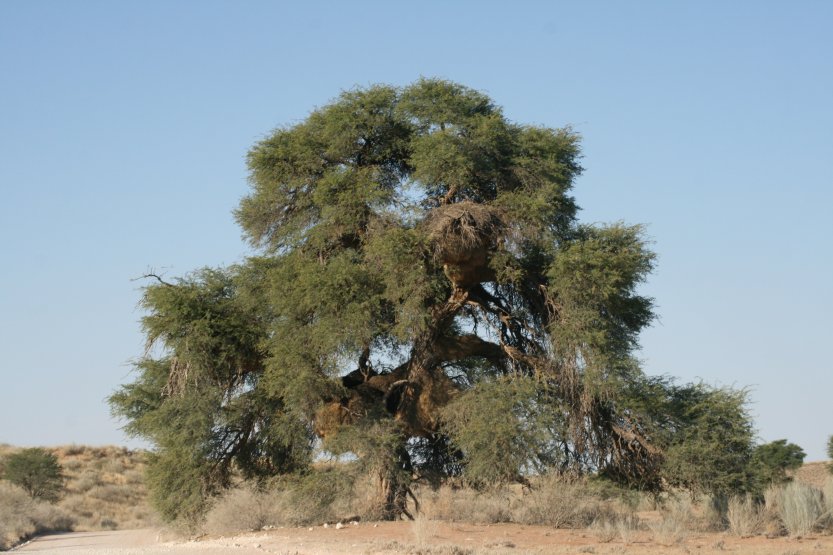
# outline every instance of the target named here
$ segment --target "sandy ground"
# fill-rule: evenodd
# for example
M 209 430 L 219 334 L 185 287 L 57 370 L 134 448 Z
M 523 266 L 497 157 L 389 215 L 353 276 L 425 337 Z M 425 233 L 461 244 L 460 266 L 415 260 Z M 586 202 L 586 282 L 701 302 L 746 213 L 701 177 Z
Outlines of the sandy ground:
M 40 537 L 14 551 L 83 555 L 225 554 L 246 555 L 276 554 L 280 555 L 359 554 L 463 555 L 468 554 L 598 554 L 663 555 L 721 553 L 740 555 L 833 555 L 833 535 L 808 538 L 766 538 L 761 536 L 743 539 L 724 534 L 694 534 L 663 543 L 651 538 L 651 532 L 636 532 L 624 542 L 620 537 L 604 543 L 590 531 L 555 530 L 550 528 L 509 524 L 477 525 L 424 521 L 415 524 L 406 522 L 386 523 L 366 523 L 341 529 L 317 527 L 313 528 L 285 528 L 221 538 L 203 538 L 197 541 L 168 541 L 157 530 L 73 533 Z

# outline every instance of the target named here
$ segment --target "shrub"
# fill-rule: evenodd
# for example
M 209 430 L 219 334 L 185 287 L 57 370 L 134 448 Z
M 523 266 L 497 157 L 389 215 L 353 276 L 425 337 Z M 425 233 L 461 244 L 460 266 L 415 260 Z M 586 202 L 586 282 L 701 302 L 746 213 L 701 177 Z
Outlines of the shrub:
M 786 475 L 788 470 L 793 470 L 801 466 L 806 455 L 801 447 L 792 443 L 787 443 L 787 439 L 781 439 L 755 447 L 752 454 L 751 468 L 761 489 L 772 483 L 785 483 L 791 479 Z
M 413 535 L 414 541 L 419 548 L 426 548 L 437 535 L 438 529 L 437 522 L 428 518 L 423 513 L 416 516 L 411 525 L 411 530 Z
M 696 528 L 696 520 L 693 513 L 691 503 L 684 499 L 674 499 L 664 510 L 660 521 L 649 525 L 649 527 L 653 533 L 653 540 L 662 545 L 668 546 L 680 543 L 688 536 L 689 530 Z
M 64 484 L 64 477 L 56 456 L 40 448 L 29 448 L 8 456 L 4 463 L 4 478 L 21 487 L 33 497 L 49 501 L 57 500 L 62 492 Z
M 134 496 L 133 488 L 125 485 L 119 485 L 110 484 L 106 485 L 100 485 L 90 488 L 87 493 L 88 496 L 93 498 L 112 503 L 122 503 Z
M 611 519 L 615 517 L 615 513 L 609 503 L 604 503 L 597 494 L 582 483 L 568 483 L 553 476 L 542 480 L 541 484 L 524 498 L 523 502 L 513 513 L 513 520 L 518 523 L 551 526 L 557 528 L 584 528 L 601 519 Z
M 748 537 L 753 536 L 759 533 L 765 521 L 765 515 L 760 505 L 749 495 L 742 497 L 732 497 L 728 502 L 726 517 L 730 533 L 740 537 Z
M 230 491 L 216 501 L 207 514 L 204 526 L 205 531 L 212 534 L 227 534 L 245 531 L 254 531 L 259 530 L 268 525 L 277 525 L 285 520 L 277 496 L 245 488 Z
M 641 528 L 641 522 L 637 515 L 631 513 L 627 514 L 618 514 L 613 517 L 602 518 L 593 522 L 590 527 L 594 534 L 601 543 L 608 543 L 618 538 L 624 543 L 628 544 L 632 542 L 635 534 Z
M 31 497 L 25 489 L 9 482 L 0 481 L 0 550 L 7 549 L 30 535 L 40 532 L 70 530 L 73 525 L 73 520 L 66 512 L 59 508 Z
M 778 513 L 789 534 L 793 536 L 805 536 L 811 533 L 822 521 L 826 512 L 821 492 L 813 487 L 798 483 L 790 483 L 784 487 L 778 501 Z
M 827 447 L 827 451 L 828 457 L 829 459 L 833 460 L 833 435 L 831 435 L 828 441 Z M 831 472 L 832 474 L 833 472 L 833 462 L 831 462 L 828 467 Z
M 484 524 L 495 524 L 499 522 L 510 522 L 514 519 L 511 504 L 512 495 L 508 488 L 496 488 L 480 491 L 469 488 L 454 488 L 447 485 L 439 488 L 435 491 L 416 493 L 419 499 L 422 512 L 432 519 L 445 520 L 452 522 L 472 522 Z
M 749 471 L 753 445 L 754 431 L 747 407 L 747 392 L 721 388 L 712 388 L 702 383 L 676 389 L 669 410 L 679 422 L 678 427 L 671 436 L 663 468 L 664 478 L 670 486 L 686 489 L 694 493 L 706 493 L 718 496 L 726 496 L 746 491 L 750 488 Z

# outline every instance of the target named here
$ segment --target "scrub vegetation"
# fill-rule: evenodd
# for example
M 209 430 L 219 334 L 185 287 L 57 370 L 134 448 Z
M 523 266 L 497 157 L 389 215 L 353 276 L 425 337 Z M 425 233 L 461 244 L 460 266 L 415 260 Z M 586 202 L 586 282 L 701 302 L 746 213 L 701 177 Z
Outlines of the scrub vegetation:
M 144 528 L 155 525 L 159 521 L 148 503 L 144 481 L 144 473 L 146 453 L 118 447 L 102 447 L 70 446 L 51 448 L 23 449 L 5 445 L 0 446 L 0 497 L 0 548 L 7 548 L 30 536 L 52 531 L 84 531 Z M 27 483 L 43 483 L 41 472 L 49 479 L 49 493 L 45 498 L 41 489 L 19 485 L 20 476 L 26 477 Z M 60 481 L 53 480 L 59 474 Z M 9 475 L 10 461 L 12 470 Z

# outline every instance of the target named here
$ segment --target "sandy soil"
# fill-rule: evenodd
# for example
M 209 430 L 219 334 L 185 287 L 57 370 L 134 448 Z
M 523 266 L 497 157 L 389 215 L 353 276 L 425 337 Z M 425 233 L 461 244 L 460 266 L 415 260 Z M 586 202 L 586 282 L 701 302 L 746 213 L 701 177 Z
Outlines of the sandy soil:
M 650 532 L 637 532 L 624 543 L 620 538 L 604 543 L 590 531 L 555 530 L 550 528 L 509 524 L 487 525 L 454 524 L 442 522 L 422 521 L 417 523 L 366 523 L 341 529 L 317 527 L 313 528 L 284 528 L 225 538 L 203 538 L 198 541 L 168 541 L 157 530 L 73 533 L 40 537 L 15 551 L 82 555 L 99 555 L 216 554 L 257 555 L 376 554 L 448 555 L 479 554 L 570 554 L 585 553 L 598 554 L 663 555 L 721 553 L 740 555 L 833 555 L 833 535 L 808 538 L 736 538 L 726 534 L 692 534 L 675 543 L 664 544 L 653 540 Z

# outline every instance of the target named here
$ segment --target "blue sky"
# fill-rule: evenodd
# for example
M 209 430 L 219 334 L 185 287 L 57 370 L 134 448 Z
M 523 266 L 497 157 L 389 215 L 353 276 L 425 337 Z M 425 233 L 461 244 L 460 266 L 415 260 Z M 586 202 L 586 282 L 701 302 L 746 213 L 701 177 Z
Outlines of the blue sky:
M 298 122 L 346 88 L 377 83 L 404 85 L 424 75 L 448 78 L 488 93 L 516 122 L 573 127 L 583 135 L 585 172 L 574 189 L 583 221 L 645 223 L 659 262 L 644 292 L 655 298 L 660 319 L 643 337 L 641 356 L 648 373 L 748 388 L 761 442 L 784 438 L 803 446 L 810 460 L 824 459 L 824 443 L 833 430 L 833 364 L 830 353 L 833 292 L 833 2 L 763 2 L 476 2 L 80 2 L 9 0 L 0 3 L 0 375 L 0 442 L 25 445 L 136 443 L 124 437 L 103 400 L 121 383 L 130 380 L 130 362 L 142 354 L 140 283 L 131 280 L 151 268 L 176 277 L 199 267 L 235 263 L 248 252 L 230 212 L 247 190 L 245 156 L 251 145 L 277 126 Z

